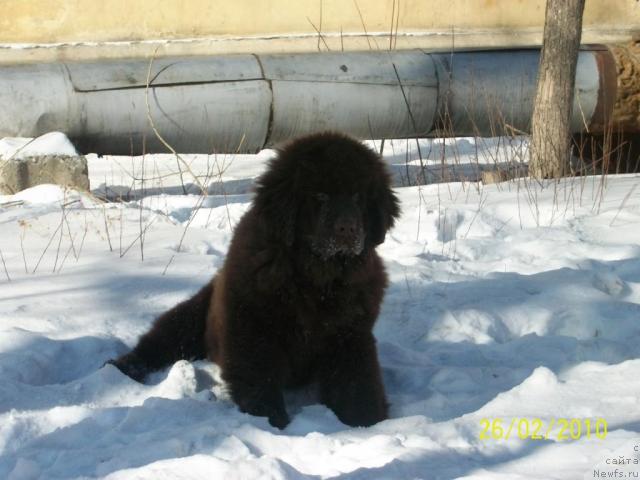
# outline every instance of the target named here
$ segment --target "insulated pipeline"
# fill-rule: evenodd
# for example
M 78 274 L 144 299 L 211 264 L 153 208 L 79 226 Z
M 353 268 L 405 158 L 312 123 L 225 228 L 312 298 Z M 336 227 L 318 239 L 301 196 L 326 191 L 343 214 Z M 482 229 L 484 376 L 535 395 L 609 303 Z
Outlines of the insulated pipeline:
M 4 66 L 0 68 L 0 136 L 34 137 L 53 130 L 65 132 L 82 152 L 113 154 L 134 154 L 167 152 L 154 129 L 178 152 L 195 153 L 254 152 L 291 137 L 324 129 L 341 130 L 361 138 L 390 138 L 444 136 L 489 136 L 527 132 L 532 111 L 539 55 L 538 49 L 492 51 L 430 52 L 415 50 L 347 53 L 337 52 L 307 54 L 243 55 L 141 59 Z M 601 131 L 607 125 L 616 97 L 616 65 L 610 48 L 597 46 L 581 49 L 578 61 L 572 131 Z

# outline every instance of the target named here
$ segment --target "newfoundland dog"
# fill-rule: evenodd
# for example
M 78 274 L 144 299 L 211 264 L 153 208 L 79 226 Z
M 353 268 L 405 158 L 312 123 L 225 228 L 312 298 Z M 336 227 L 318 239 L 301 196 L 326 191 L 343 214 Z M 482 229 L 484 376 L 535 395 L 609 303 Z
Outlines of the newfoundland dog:
M 281 147 L 258 182 L 253 204 L 237 225 L 224 265 L 214 278 L 194 296 L 160 316 L 131 352 L 110 362 L 135 380 L 142 381 L 146 374 L 182 359 L 208 359 L 218 364 L 233 399 L 243 412 L 266 417 L 273 426 L 284 428 L 289 421 L 283 397 L 283 388 L 317 383 L 321 402 L 331 408 L 343 423 L 353 426 L 369 426 L 387 418 L 387 406 L 372 328 L 377 318 L 387 281 L 384 265 L 375 250 L 399 214 L 398 200 L 390 188 L 390 176 L 378 155 L 358 141 L 342 134 L 327 132 L 299 138 Z

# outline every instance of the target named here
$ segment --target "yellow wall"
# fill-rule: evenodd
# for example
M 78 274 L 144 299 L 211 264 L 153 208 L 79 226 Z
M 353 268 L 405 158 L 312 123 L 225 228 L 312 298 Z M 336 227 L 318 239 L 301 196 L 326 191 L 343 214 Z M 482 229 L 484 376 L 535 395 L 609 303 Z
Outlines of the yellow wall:
M 196 39 L 190 42 L 178 42 L 172 46 L 163 45 L 161 54 L 183 53 L 273 51 L 305 51 L 319 49 L 333 49 L 388 48 L 393 12 L 399 12 L 396 48 L 418 47 L 477 46 L 507 46 L 538 43 L 544 18 L 545 0 L 63 0 L 0 0 L 0 44 L 14 43 L 27 44 L 184 39 Z M 607 41 L 630 38 L 631 34 L 640 30 L 640 2 L 633 0 L 587 0 L 584 22 L 586 41 Z M 93 45 L 74 47 L 74 52 L 102 50 L 97 56 L 137 55 L 149 50 L 149 44 L 112 46 L 108 49 Z M 57 46 L 53 50 L 57 56 L 71 55 L 69 46 Z M 26 57 L 35 53 L 25 51 L 5 52 L 4 56 Z M 379 34 L 371 38 L 364 38 L 364 28 L 371 34 Z M 319 42 L 316 29 L 322 29 L 323 41 Z M 293 37 L 279 38 L 288 34 L 297 34 Z

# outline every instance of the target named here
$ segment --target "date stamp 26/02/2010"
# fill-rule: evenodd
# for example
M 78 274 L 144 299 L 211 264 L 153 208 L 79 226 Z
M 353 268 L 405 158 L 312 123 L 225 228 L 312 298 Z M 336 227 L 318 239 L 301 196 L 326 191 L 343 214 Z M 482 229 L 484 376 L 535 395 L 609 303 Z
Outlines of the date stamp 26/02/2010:
M 582 438 L 592 438 L 603 440 L 607 437 L 607 421 L 602 418 L 553 418 L 546 420 L 538 418 L 528 418 L 515 417 L 511 418 L 481 418 L 479 436 L 480 440 L 507 440 L 514 438 L 536 440 L 547 440 L 551 439 L 556 441 L 575 440 Z

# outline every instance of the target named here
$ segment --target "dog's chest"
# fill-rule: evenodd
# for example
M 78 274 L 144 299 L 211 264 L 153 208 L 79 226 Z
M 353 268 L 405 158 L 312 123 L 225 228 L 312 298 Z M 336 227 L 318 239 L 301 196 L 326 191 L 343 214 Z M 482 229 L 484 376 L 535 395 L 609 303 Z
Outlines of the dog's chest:
M 335 284 L 325 288 L 319 288 L 299 291 L 293 318 L 293 327 L 301 338 L 310 337 L 316 339 L 332 335 L 350 325 L 358 318 L 354 308 L 358 305 L 351 291 L 342 284 Z

